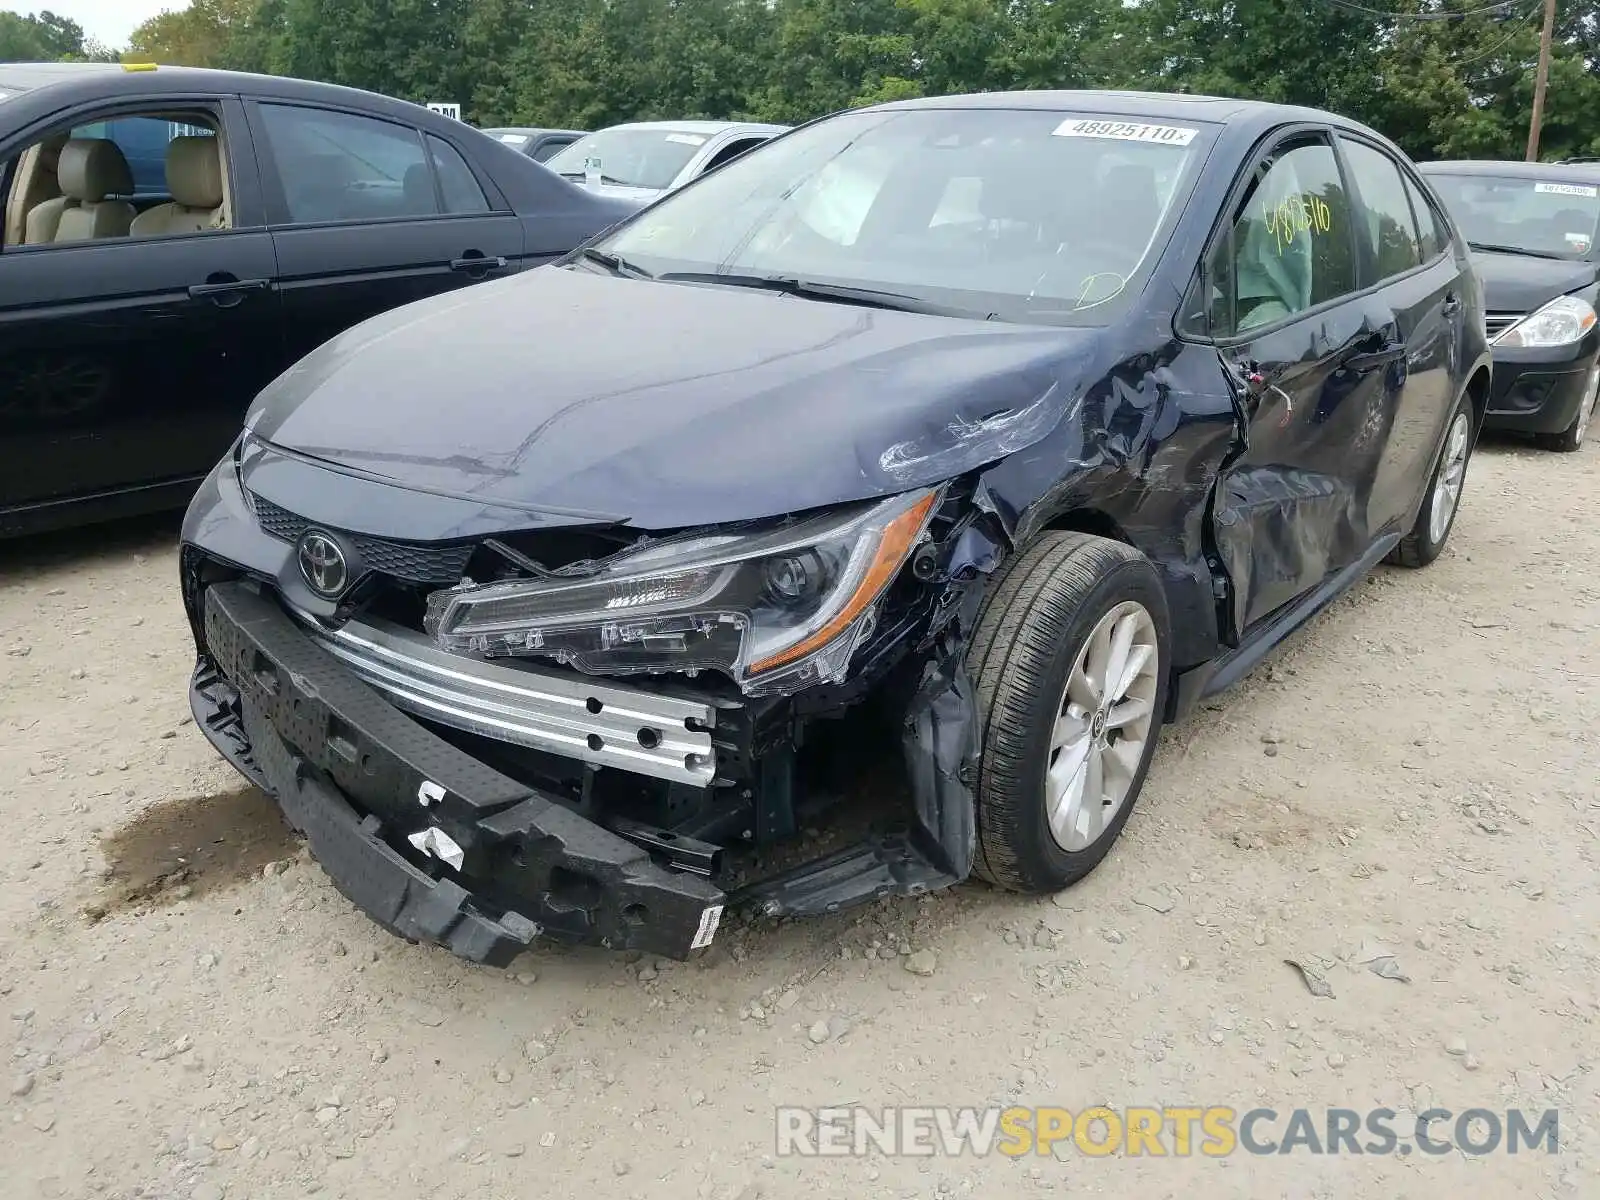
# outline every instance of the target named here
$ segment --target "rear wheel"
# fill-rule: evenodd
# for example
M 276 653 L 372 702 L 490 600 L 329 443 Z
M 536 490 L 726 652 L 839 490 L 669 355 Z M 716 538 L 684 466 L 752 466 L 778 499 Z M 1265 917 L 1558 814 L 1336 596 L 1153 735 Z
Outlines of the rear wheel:
M 1168 615 L 1162 583 L 1153 565 L 1141 553 L 1116 541 L 1075 533 L 1048 533 L 1012 560 L 992 586 L 976 628 L 969 661 L 977 691 L 983 741 L 979 775 L 975 874 L 1001 887 L 1026 892 L 1056 892 L 1086 875 L 1101 861 L 1129 818 L 1155 750 L 1165 707 L 1169 667 Z
M 1600 363 L 1596 363 L 1587 380 L 1585 397 L 1571 425 L 1562 433 L 1540 436 L 1540 443 L 1550 449 L 1562 452 L 1576 452 L 1583 445 L 1597 406 L 1600 402 Z
M 1470 397 L 1463 396 L 1450 422 L 1444 448 L 1429 484 L 1427 496 L 1412 528 L 1385 560 L 1391 563 L 1410 568 L 1427 566 L 1437 559 L 1447 541 L 1457 514 L 1473 445 L 1473 412 Z

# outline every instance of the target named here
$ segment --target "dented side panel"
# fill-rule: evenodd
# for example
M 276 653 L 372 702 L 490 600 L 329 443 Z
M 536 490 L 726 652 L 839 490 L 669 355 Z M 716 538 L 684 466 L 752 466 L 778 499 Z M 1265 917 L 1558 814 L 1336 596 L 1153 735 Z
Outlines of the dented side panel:
M 1085 389 L 1074 419 L 1064 421 L 1041 440 L 990 468 L 979 479 L 979 501 L 1003 522 L 1017 546 L 1048 528 L 1079 527 L 1120 535 L 1147 555 L 1163 574 L 1173 619 L 1174 654 L 1180 669 L 1214 658 L 1219 643 L 1212 572 L 1207 560 L 1209 503 L 1221 465 L 1240 437 L 1233 403 L 1214 351 L 1169 337 L 1152 353 L 1141 344 L 1149 328 L 1125 334 L 1128 353 Z

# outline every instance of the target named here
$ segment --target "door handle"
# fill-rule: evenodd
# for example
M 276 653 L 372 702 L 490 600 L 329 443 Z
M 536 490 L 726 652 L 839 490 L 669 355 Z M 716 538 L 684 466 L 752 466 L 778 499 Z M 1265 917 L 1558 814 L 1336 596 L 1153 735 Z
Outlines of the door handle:
M 464 273 L 487 272 L 506 269 L 509 260 L 502 256 L 487 256 L 470 252 L 451 261 L 450 270 Z
M 1442 312 L 1447 316 L 1453 316 L 1461 310 L 1462 306 L 1460 298 L 1454 293 L 1448 293 L 1446 296 L 1442 306 Z
M 188 295 L 193 299 L 209 299 L 219 307 L 231 307 L 242 302 L 249 292 L 269 290 L 272 281 L 265 279 L 240 280 L 229 275 L 217 274 L 209 277 L 206 283 L 189 286 Z
M 1391 343 L 1376 351 L 1353 355 L 1344 363 L 1349 369 L 1360 372 L 1377 368 L 1404 358 L 1407 352 L 1404 344 Z

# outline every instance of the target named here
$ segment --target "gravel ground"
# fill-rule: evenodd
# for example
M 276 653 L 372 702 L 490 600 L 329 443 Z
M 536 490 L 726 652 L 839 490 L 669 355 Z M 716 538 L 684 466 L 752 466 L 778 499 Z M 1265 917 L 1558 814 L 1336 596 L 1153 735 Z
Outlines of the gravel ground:
M 1168 733 L 1139 808 L 1107 863 L 1083 885 L 1050 901 L 1012 897 L 978 886 L 808 923 L 727 927 L 708 957 L 682 966 L 542 947 L 502 974 L 389 938 L 339 896 L 260 795 L 245 788 L 186 720 L 191 647 L 177 600 L 170 520 L 0 547 L 0 1027 L 12 1049 L 0 1099 L 0 1190 L 8 1197 L 569 1197 L 1015 1197 L 1038 1193 L 1165 1197 L 1419 1198 L 1466 1187 L 1475 1198 L 1600 1196 L 1600 964 L 1597 960 L 1600 715 L 1600 452 L 1561 456 L 1492 443 L 1475 460 L 1452 548 L 1425 573 L 1379 569 L 1258 674 Z M 1560 1154 L 1206 1157 L 775 1158 L 773 1105 L 997 1104 L 1177 1105 L 1370 1110 L 1559 1108 Z M 1285 958 L 1318 970 L 1335 995 L 1318 999 Z M 1362 965 L 1381 946 L 1404 981 Z

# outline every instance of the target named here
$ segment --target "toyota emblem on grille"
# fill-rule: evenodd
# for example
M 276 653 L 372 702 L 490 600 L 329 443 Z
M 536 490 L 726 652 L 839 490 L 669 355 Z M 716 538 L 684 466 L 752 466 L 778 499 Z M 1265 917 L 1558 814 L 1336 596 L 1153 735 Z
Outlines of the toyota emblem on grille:
M 341 593 L 347 584 L 349 571 L 345 555 L 338 543 L 329 535 L 313 530 L 304 533 L 298 541 L 297 556 L 300 572 L 311 589 L 323 596 L 334 597 Z

